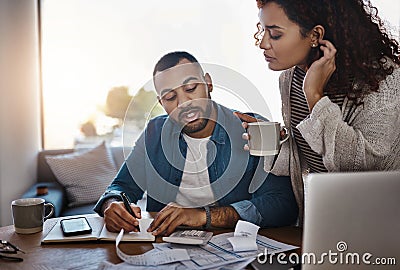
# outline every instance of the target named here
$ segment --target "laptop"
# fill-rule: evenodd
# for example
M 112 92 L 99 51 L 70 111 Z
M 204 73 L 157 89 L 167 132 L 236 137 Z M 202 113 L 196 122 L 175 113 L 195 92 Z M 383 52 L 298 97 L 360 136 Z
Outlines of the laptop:
M 307 190 L 303 237 L 302 258 L 302 269 L 400 269 L 400 171 L 395 172 L 368 172 L 311 174 L 307 182 Z

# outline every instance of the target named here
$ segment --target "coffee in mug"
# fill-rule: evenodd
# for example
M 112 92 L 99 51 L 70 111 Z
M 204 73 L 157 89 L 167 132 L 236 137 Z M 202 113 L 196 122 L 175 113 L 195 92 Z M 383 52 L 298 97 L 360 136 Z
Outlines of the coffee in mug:
M 42 231 L 44 221 L 51 216 L 54 212 L 54 206 L 50 203 L 45 203 L 45 200 L 41 198 L 26 198 L 22 199 L 19 199 L 12 201 L 11 206 L 15 232 L 22 234 L 30 234 Z M 45 215 L 46 208 L 50 208 L 50 213 L 47 215 Z
M 280 145 L 289 139 L 289 135 L 285 127 L 286 133 L 282 140 L 280 134 L 281 130 L 281 126 L 279 122 L 252 122 L 254 123 L 248 123 L 247 133 L 250 135 L 248 146 L 249 144 L 250 154 L 256 156 L 266 156 L 275 155 L 279 153 Z

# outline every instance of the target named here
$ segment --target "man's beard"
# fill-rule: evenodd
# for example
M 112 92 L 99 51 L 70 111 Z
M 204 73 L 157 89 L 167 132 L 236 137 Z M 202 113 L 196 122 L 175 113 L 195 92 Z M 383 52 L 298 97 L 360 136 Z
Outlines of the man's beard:
M 206 109 L 204 112 L 201 107 L 192 107 L 184 110 L 186 111 L 190 110 L 194 108 L 195 108 L 201 112 L 202 112 L 202 117 L 196 120 L 192 123 L 191 122 L 184 125 L 183 129 L 182 130 L 185 134 L 189 134 L 198 132 L 204 129 L 206 126 L 211 116 L 212 106 L 212 102 L 208 100 L 207 104 Z

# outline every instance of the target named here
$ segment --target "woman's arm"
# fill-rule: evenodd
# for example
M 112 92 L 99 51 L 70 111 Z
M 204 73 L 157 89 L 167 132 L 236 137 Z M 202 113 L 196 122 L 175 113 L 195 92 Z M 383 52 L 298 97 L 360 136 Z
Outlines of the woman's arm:
M 400 95 L 400 70 L 398 69 L 382 83 L 379 92 L 375 92 L 368 95 L 365 99 L 364 103 L 358 107 L 354 114 L 354 118 L 348 123 L 342 120 L 342 113 L 340 108 L 325 97 L 316 103 L 309 117 L 300 123 L 297 127 L 312 149 L 323 156 L 324 164 L 329 171 L 356 171 L 361 170 L 384 169 L 384 164 L 382 164 L 386 157 L 390 155 L 398 155 L 398 150 L 393 153 L 392 145 L 399 139 L 400 113 L 399 105 Z

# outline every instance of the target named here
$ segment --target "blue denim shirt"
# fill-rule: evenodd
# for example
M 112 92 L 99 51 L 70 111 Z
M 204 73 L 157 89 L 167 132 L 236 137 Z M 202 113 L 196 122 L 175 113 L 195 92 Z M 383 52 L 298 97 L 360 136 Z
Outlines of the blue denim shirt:
M 241 120 L 234 115 L 233 111 L 218 104 L 214 103 L 217 108 L 217 122 L 207 147 L 208 172 L 211 186 L 218 206 L 231 206 L 235 209 L 242 219 L 259 225 L 263 227 L 272 226 L 282 226 L 292 224 L 297 220 L 298 210 L 291 186 L 290 178 L 285 176 L 276 176 L 263 170 L 263 159 L 258 157 L 249 155 L 248 151 L 243 150 L 244 141 L 241 136 L 245 131 L 241 125 Z M 131 152 L 111 184 L 96 204 L 94 210 L 101 215 L 101 207 L 105 199 L 113 197 L 119 199 L 119 193 L 124 190 L 131 200 L 136 203 L 143 196 L 144 190 L 147 190 L 147 211 L 160 211 L 167 203 L 175 201 L 183 173 L 187 149 L 187 145 L 177 124 L 166 115 L 162 115 L 151 120 L 144 131 L 136 142 Z

